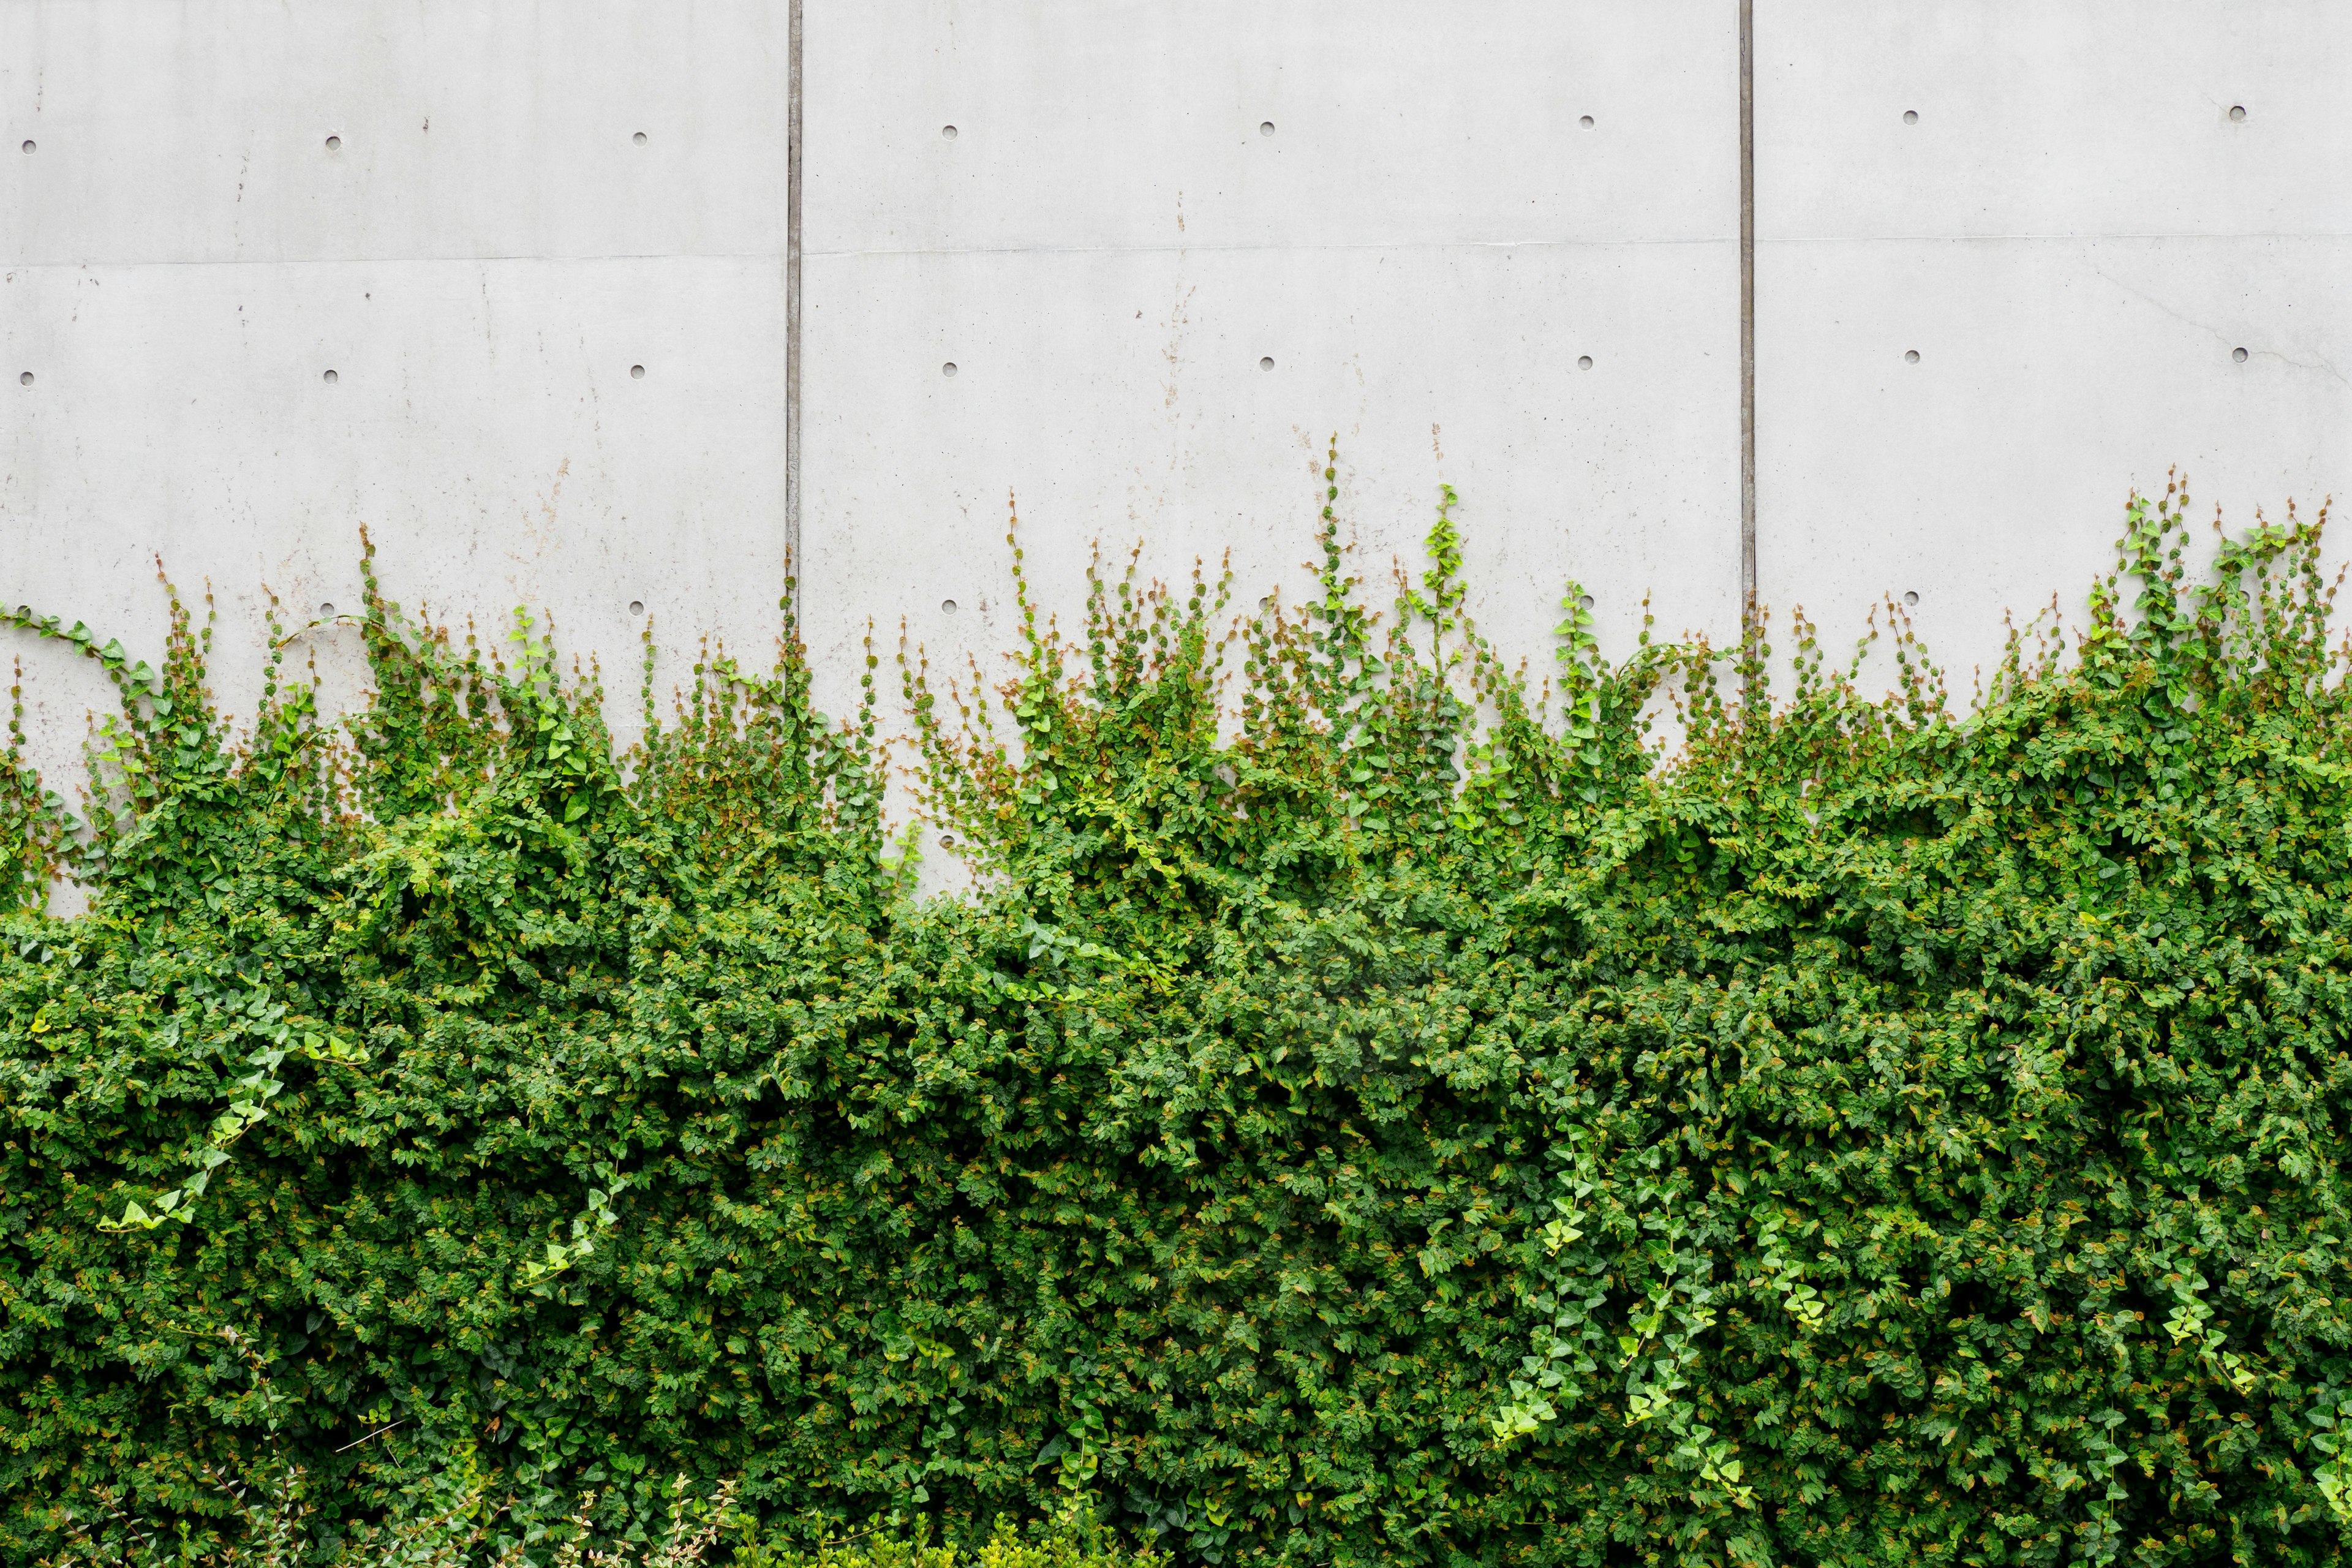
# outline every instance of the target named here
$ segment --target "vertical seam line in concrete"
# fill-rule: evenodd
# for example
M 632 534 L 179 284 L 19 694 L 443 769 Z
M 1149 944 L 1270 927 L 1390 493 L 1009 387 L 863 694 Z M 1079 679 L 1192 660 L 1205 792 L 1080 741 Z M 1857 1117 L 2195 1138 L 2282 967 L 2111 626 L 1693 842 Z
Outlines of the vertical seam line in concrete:
M 785 300 L 785 542 L 788 612 L 797 623 L 803 596 L 801 585 L 805 574 L 802 546 L 801 435 L 803 335 L 802 320 L 803 149 L 803 0 L 790 0 L 788 31 L 787 214 Z
M 1740 245 L 1740 555 L 1743 652 L 1749 650 L 1758 639 L 1758 598 L 1755 305 L 1755 200 L 1753 72 L 1753 0 L 1738 0 Z

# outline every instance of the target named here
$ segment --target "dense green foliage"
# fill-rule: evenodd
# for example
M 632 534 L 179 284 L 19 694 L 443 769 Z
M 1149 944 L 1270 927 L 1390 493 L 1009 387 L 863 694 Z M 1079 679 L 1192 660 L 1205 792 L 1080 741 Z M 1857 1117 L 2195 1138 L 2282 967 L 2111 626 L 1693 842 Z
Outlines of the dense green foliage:
M 323 1521 L 372 1520 L 454 1463 L 529 1495 L 596 1486 L 613 1520 L 654 1517 L 671 1472 L 741 1477 L 741 1504 L 792 1529 L 848 1529 L 893 1508 L 960 1540 L 1084 1493 L 1110 1524 L 1193 1562 L 2335 1562 L 2348 1498 L 2335 1424 L 2352 1390 L 2352 721 L 2310 523 L 2260 527 L 2190 574 L 2173 501 L 2138 503 L 2085 634 L 2025 639 L 1965 716 L 1898 628 L 1896 693 L 1866 701 L 1800 621 L 1793 674 L 1764 701 L 1769 649 L 1655 644 L 1604 662 L 1571 585 L 1556 675 L 1530 689 L 1464 623 L 1452 525 L 1386 615 L 1370 613 L 1325 506 L 1320 596 L 1222 631 L 1223 590 L 1098 579 L 1079 641 L 1026 616 L 1016 674 L 985 689 L 904 668 L 924 807 L 978 875 L 971 897 L 922 900 L 883 815 L 875 694 L 845 727 L 813 714 L 796 647 L 763 679 L 714 658 L 668 721 L 616 761 L 599 708 L 525 626 L 502 660 L 413 622 L 368 582 L 373 707 L 341 731 L 287 681 L 236 744 L 204 695 L 204 642 L 180 616 L 162 671 L 48 620 L 116 676 L 124 706 L 97 744 L 101 795 L 75 826 L 12 756 L 0 780 L 0 852 L 27 871 L 0 929 L 0 1392 L 7 1558 L 41 1549 L 63 1507 L 109 1484 L 150 1515 L 218 1512 L 198 1472 L 275 1451 L 308 1467 Z M 83 918 L 32 912 L 51 864 L 96 890 Z M 1662 696 L 1680 710 L 1673 762 L 1647 737 Z M 218 1331 L 251 1335 L 258 1378 Z
M 964 1549 L 953 1541 L 934 1540 L 921 1529 L 867 1532 L 840 1542 L 828 1542 L 808 1548 L 749 1544 L 736 1554 L 737 1568 L 1167 1568 L 1164 1553 L 1132 1551 L 1111 1533 L 1084 1527 L 1066 1516 L 1034 1521 L 1027 1535 L 1014 1529 L 1011 1521 L 1001 1517 L 990 1531 Z

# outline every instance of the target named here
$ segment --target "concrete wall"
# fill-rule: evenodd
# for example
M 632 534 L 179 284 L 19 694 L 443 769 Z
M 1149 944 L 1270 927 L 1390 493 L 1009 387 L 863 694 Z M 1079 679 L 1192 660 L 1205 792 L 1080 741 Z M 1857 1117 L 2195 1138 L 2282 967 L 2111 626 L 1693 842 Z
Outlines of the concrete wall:
M 845 700 L 868 620 L 955 660 L 1004 646 L 1008 493 L 1048 602 L 1073 608 L 1089 540 L 1174 575 L 1230 549 L 1244 602 L 1302 579 L 1324 446 L 1337 433 L 1364 569 L 1414 553 L 1442 481 L 1458 488 L 1481 619 L 1501 644 L 1543 659 L 1562 577 L 1587 583 L 1611 642 L 1629 643 L 1648 591 L 1665 631 L 1735 626 L 1738 565 L 1738 54 L 1734 1 L 1058 0 L 805 0 L 803 541 L 808 626 L 829 702 Z M 766 651 L 783 553 L 787 29 L 784 0 L 0 1 L 0 597 L 160 644 L 152 558 L 220 595 L 223 696 L 250 702 L 264 582 L 306 617 L 355 598 L 358 525 L 370 524 L 396 596 L 490 624 L 528 602 L 633 688 L 642 604 L 682 663 L 698 632 Z M 2181 462 L 2238 519 L 2352 483 L 2352 9 L 2309 0 L 1758 1 L 1756 81 L 1760 584 L 1848 636 L 1876 595 L 1916 592 L 1921 626 L 1962 672 L 1997 647 L 2000 612 L 2079 593 L 2108 556 L 2126 490 Z M 68 752 L 95 687 L 48 649 L 26 651 L 42 750 Z M 327 626 L 300 639 L 347 679 L 352 633 Z

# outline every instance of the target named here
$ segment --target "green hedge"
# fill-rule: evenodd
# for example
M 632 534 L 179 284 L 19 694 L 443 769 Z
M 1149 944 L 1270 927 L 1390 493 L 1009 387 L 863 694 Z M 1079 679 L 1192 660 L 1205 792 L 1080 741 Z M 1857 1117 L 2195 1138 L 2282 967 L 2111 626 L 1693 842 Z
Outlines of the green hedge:
M 1082 637 L 1057 638 L 1023 595 L 1024 653 L 1003 688 L 952 688 L 903 661 L 919 792 L 981 890 L 924 902 L 882 817 L 877 658 L 856 721 L 814 715 L 796 648 L 765 679 L 716 658 L 643 747 L 616 761 L 599 711 L 526 622 L 498 656 L 405 618 L 368 578 L 374 708 L 341 731 L 279 671 L 249 739 L 232 747 L 204 695 L 203 636 L 178 612 L 160 672 L 56 621 L 123 689 L 87 821 L 70 824 L 12 754 L 0 846 L 26 873 L 0 941 L 0 1422 L 8 1559 L 52 1542 L 58 1510 L 111 1485 L 145 1516 L 217 1517 L 200 1467 L 299 1461 L 330 1531 L 381 1517 L 446 1466 L 475 1463 L 524 1499 L 595 1486 L 615 1527 L 656 1517 L 671 1474 L 742 1477 L 741 1503 L 786 1531 L 851 1531 L 887 1510 L 965 1542 L 1085 1494 L 1107 1522 L 1192 1563 L 2334 1562 L 2347 1515 L 2336 1411 L 2352 1394 L 2345 1151 L 2352 1084 L 2352 735 L 2311 522 L 2261 527 L 2189 574 L 2174 500 L 2137 502 L 2084 636 L 2035 626 L 1962 717 L 1890 604 L 1882 642 L 1899 689 L 1873 701 L 1796 621 L 1794 658 L 1662 642 L 1604 662 L 1570 585 L 1557 670 L 1531 689 L 1463 620 L 1457 539 L 1442 511 L 1429 572 L 1373 616 L 1324 508 L 1318 596 L 1226 630 L 1224 586 L 1097 578 Z M 29 912 L 52 866 L 97 889 L 82 919 Z M 1661 769 L 1648 719 L 1670 699 L 1679 762 Z
M 1067 1517 L 1033 1521 L 1032 1532 L 1025 1537 L 1001 1517 L 993 1530 L 961 1551 L 953 1542 L 935 1542 L 919 1531 L 911 1534 L 891 1531 L 862 1532 L 855 1539 L 801 1550 L 747 1542 L 733 1558 L 738 1568 L 1167 1568 L 1166 1554 L 1131 1552 L 1113 1535 L 1086 1529 Z

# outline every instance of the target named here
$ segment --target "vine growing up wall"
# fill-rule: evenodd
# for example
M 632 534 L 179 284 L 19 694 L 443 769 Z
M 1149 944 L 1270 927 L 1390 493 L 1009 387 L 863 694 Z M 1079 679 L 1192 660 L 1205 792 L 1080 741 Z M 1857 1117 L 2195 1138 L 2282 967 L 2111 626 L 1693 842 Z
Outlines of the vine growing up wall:
M 203 1469 L 299 1461 L 329 1532 L 382 1521 L 456 1467 L 531 1506 L 593 1488 L 613 1527 L 656 1516 L 672 1473 L 740 1478 L 739 1502 L 787 1538 L 921 1514 L 951 1537 L 1085 1499 L 1114 1527 L 1201 1563 L 2336 1561 L 2350 1498 L 2336 1435 L 2352 1373 L 2346 1133 L 2352 1092 L 2352 732 L 2315 521 L 2258 526 L 2190 574 L 2181 496 L 2138 501 L 2082 635 L 2030 627 L 1973 711 L 1958 714 L 1896 618 L 1895 692 L 1871 700 L 1799 618 L 1790 658 L 1652 641 L 1608 661 L 1570 584 L 1549 680 L 1522 683 L 1465 619 L 1450 522 L 1425 573 L 1374 598 L 1351 574 L 1328 487 L 1311 602 L 1229 624 L 1223 584 L 1096 575 L 1081 637 L 1057 637 L 1023 588 L 1021 660 L 1001 686 L 899 669 L 924 808 L 978 868 L 973 896 L 922 903 L 881 816 L 880 658 L 847 725 L 814 714 L 796 643 L 766 676 L 707 658 L 677 710 L 616 757 L 600 706 L 527 624 L 496 654 L 407 617 L 367 579 L 373 706 L 341 729 L 280 670 L 242 743 L 206 701 L 204 634 L 176 610 L 160 669 L 55 621 L 121 689 L 78 820 L 10 752 L 0 959 L 0 1469 L 10 1559 L 37 1552 L 100 1486 L 203 1537 L 226 1517 Z M 1685 744 L 1662 766 L 1642 714 L 1661 689 L 1680 704 Z M 93 889 L 86 918 L 37 911 L 52 869 Z M 1775 674 L 1769 709 L 1730 699 Z

